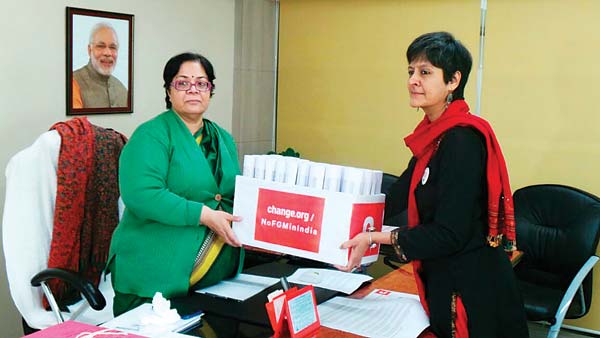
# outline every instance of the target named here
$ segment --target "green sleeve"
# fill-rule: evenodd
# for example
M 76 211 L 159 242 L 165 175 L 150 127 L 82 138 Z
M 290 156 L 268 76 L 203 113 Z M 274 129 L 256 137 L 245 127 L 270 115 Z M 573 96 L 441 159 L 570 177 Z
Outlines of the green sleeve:
M 168 174 L 170 158 L 170 151 L 166 136 L 162 137 L 151 130 L 138 130 L 132 136 L 124 148 L 120 157 L 119 180 L 122 198 L 127 209 L 138 218 L 169 225 L 198 226 L 203 203 L 189 200 L 172 192 L 168 189 L 166 179 Z

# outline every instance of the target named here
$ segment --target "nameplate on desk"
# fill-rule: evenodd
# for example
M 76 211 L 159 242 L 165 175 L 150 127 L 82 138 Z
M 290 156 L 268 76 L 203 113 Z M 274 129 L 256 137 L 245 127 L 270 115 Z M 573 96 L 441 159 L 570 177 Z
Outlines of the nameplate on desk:
M 292 338 L 297 338 L 304 337 L 320 327 L 320 324 L 315 294 L 313 286 L 307 286 L 301 289 L 292 288 L 277 296 L 266 304 L 267 313 L 274 333 L 274 338 L 278 337 L 283 333 L 287 331 Z

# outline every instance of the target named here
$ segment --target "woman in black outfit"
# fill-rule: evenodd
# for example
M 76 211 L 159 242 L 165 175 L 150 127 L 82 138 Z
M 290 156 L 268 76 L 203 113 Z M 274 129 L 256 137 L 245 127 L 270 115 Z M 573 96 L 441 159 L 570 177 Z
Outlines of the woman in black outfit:
M 390 189 L 386 201 L 385 218 L 389 219 L 408 208 L 408 227 L 401 227 L 391 233 L 372 232 L 362 233 L 342 244 L 342 248 L 352 248 L 350 263 L 341 269 L 347 271 L 360 264 L 360 260 L 367 248 L 374 243 L 391 244 L 402 261 L 413 262 L 422 304 L 430 317 L 431 330 L 439 337 L 505 338 L 528 337 L 528 333 L 522 299 L 517 287 L 509 258 L 503 249 L 512 250 L 516 249 L 513 210 L 508 176 L 503 156 L 492 129 L 486 121 L 471 114 L 462 94 L 472 65 L 472 58 L 467 49 L 448 32 L 436 32 L 422 35 L 413 41 L 407 50 L 408 68 L 408 86 L 411 106 L 424 111 L 425 116 L 412 134 L 404 139 L 413 154 L 406 170 Z

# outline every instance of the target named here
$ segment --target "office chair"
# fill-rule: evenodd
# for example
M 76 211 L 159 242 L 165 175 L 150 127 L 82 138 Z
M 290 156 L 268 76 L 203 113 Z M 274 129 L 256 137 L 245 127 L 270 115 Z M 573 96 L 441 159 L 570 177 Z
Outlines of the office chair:
M 590 309 L 592 293 L 592 268 L 600 258 L 595 255 L 600 234 L 600 198 L 579 189 L 561 185 L 543 184 L 524 187 L 515 191 L 513 197 L 514 201 L 518 249 L 524 252 L 522 260 L 515 268 L 519 286 L 523 295 L 527 317 L 530 321 L 543 321 L 551 324 L 548 337 L 557 337 L 564 318 L 578 318 L 584 316 Z
M 384 264 L 388 266 L 393 269 L 398 269 L 403 264 L 399 260 L 392 246 L 390 245 L 380 245 L 380 255 L 382 255 Z M 406 226 L 408 223 L 407 217 L 408 218 L 407 210 L 405 210 L 398 215 L 391 217 L 385 216 L 384 223 L 385 225 L 396 226 Z M 381 191 L 383 194 L 387 194 L 392 185 L 397 181 L 399 177 L 393 174 L 388 173 L 384 173 L 383 175 Z
M 99 284 L 91 282 L 84 271 L 69 271 L 60 267 L 48 269 L 51 247 L 61 245 L 50 240 L 61 237 L 53 233 L 55 221 L 55 208 L 57 204 L 57 189 L 61 189 L 60 195 L 65 193 L 58 182 L 63 182 L 56 172 L 59 167 L 59 152 L 63 151 L 62 145 L 66 144 L 57 130 L 52 130 L 42 134 L 32 145 L 13 156 L 6 167 L 6 194 L 3 218 L 3 243 L 9 287 L 12 298 L 23 319 L 23 326 L 25 334 L 54 325 L 68 319 L 72 319 L 96 325 L 112 319 L 112 301 L 114 294 L 109 278 L 100 278 Z M 85 118 L 75 118 L 72 123 L 80 123 L 94 130 L 95 141 L 91 158 L 104 158 L 103 162 L 94 165 L 102 171 L 116 170 L 119 155 L 126 138 L 114 131 L 90 125 Z M 100 214 L 86 215 L 90 218 L 106 220 L 101 226 L 111 233 L 119 220 L 123 207 L 118 196 L 118 180 L 103 181 L 96 171 L 86 184 L 72 187 L 75 189 L 93 189 L 95 193 L 86 192 L 85 198 L 92 203 L 102 204 L 102 194 L 108 194 L 109 189 L 116 189 L 116 199 L 110 199 L 111 207 L 106 209 L 117 213 L 106 216 Z M 60 301 L 56 301 L 49 285 L 56 282 L 56 278 L 66 281 L 74 295 L 81 294 L 91 307 L 82 306 L 86 301 L 81 301 L 69 306 Z M 72 216 L 73 201 L 67 201 L 67 214 Z M 43 300 L 44 294 L 52 311 L 47 311 Z M 75 136 L 70 142 L 81 144 L 75 132 Z M 82 242 L 89 234 L 79 233 Z M 80 262 L 87 256 L 81 254 Z M 82 243 L 81 248 L 90 248 Z M 93 229 L 95 236 L 98 231 Z
M 382 179 L 381 192 L 381 193 L 386 194 L 391 186 L 398 180 L 398 176 L 388 173 L 383 173 Z

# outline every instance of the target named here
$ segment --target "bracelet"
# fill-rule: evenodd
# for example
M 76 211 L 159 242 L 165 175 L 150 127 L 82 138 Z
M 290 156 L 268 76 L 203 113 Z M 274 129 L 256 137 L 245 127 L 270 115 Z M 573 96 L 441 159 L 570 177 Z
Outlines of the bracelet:
M 392 247 L 393 247 L 396 254 L 401 263 L 406 263 L 410 261 L 407 257 L 403 249 L 398 242 L 398 236 L 400 231 L 403 231 L 407 229 L 404 227 L 398 227 L 400 228 L 394 230 L 390 232 L 390 240 Z
M 377 247 L 377 243 L 373 243 L 372 238 L 372 232 L 377 229 L 372 225 L 366 230 L 368 230 L 369 240 L 369 248 L 372 249 L 376 248 Z

